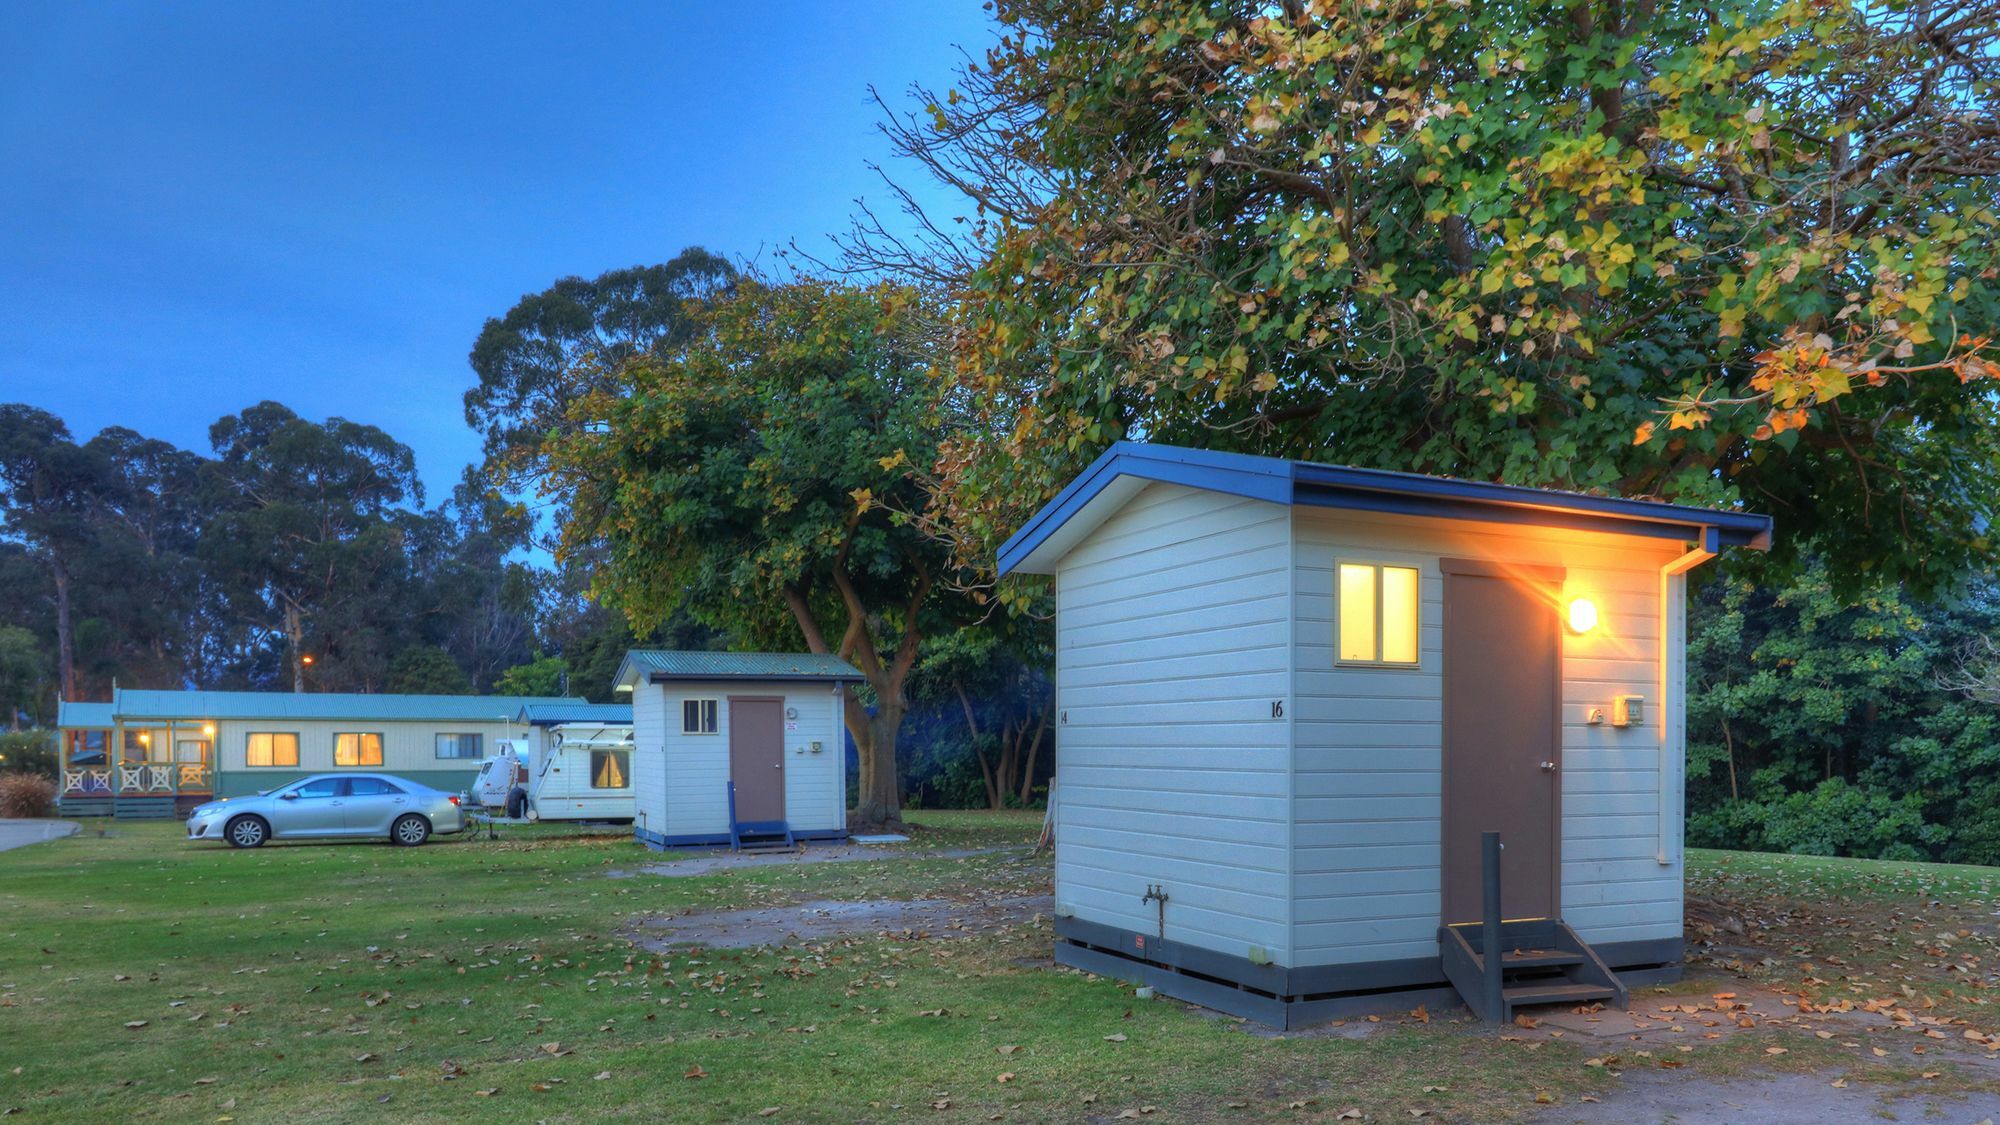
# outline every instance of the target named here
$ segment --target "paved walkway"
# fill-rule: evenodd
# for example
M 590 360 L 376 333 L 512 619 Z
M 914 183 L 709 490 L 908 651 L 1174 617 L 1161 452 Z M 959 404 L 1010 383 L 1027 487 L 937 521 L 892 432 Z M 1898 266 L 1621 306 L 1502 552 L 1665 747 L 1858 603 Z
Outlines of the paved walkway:
M 28 845 L 65 837 L 77 833 L 81 827 L 74 822 L 43 819 L 0 819 L 0 852 Z

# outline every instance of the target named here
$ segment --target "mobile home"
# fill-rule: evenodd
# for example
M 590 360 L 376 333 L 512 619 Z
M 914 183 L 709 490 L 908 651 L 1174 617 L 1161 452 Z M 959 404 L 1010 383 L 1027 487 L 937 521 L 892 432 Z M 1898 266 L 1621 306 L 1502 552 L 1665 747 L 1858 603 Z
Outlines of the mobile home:
M 62 764 L 61 809 L 65 815 L 115 815 L 123 817 L 173 817 L 208 799 L 260 792 L 310 774 L 352 768 L 388 772 L 447 792 L 464 789 L 490 746 L 512 734 L 516 717 L 530 704 L 583 704 L 574 698 L 145 690 L 115 689 L 110 703 L 61 703 L 58 716 Z
M 1622 1000 L 1629 983 L 1672 976 L 1682 956 L 1684 574 L 1728 547 L 1767 548 L 1771 521 L 1757 515 L 1124 442 L 1110 449 L 1000 548 L 1000 571 L 1054 576 L 1057 692 L 1056 926 L 1058 960 L 1285 1027 L 1367 1008 L 1465 997 L 1488 1020 L 1537 1000 Z M 1482 842 L 1487 832 L 1500 835 L 1491 869 Z
M 717 845 L 748 849 L 794 846 L 798 841 L 843 839 L 847 835 L 844 707 L 849 686 L 863 679 L 856 668 L 833 656 L 809 654 L 736 653 L 635 650 L 626 655 L 615 679 L 616 690 L 631 693 L 634 734 L 635 837 L 653 848 Z

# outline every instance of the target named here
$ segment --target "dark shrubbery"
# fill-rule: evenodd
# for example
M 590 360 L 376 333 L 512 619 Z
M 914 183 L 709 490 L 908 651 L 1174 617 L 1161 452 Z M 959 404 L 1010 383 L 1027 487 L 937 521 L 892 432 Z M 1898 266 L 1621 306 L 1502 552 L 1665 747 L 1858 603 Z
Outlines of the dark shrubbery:
M 56 749 L 56 731 L 31 730 L 17 732 L 0 732 L 0 771 L 29 773 L 45 777 L 53 781 L 60 777 Z
M 1702 589 L 1690 610 L 1687 835 L 1690 845 L 1837 856 L 2000 864 L 2000 707 L 1967 686 L 1994 678 L 1980 639 L 2000 630 L 2000 597 L 1978 585 L 1960 597 L 1923 603 L 1886 588 L 1845 596 L 1815 566 L 1781 589 L 1737 578 Z

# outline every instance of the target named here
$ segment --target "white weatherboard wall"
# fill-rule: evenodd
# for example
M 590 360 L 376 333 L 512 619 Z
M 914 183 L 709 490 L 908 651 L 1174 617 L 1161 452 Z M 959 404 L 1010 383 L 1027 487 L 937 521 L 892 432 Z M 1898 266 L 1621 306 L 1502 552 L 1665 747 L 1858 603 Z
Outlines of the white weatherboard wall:
M 836 832 L 845 830 L 845 743 L 840 691 L 831 683 L 787 681 L 672 682 L 639 684 L 633 692 L 635 739 L 633 778 L 637 797 L 638 827 L 667 837 L 726 836 L 730 830 L 728 811 L 730 696 L 783 697 L 785 707 L 799 714 L 785 723 L 785 786 L 787 822 L 795 832 Z M 688 699 L 717 700 L 718 730 L 712 734 L 689 734 L 682 731 L 683 702 Z M 812 753 L 813 741 L 820 742 L 820 752 Z
M 1586 636 L 1563 634 L 1561 914 L 1587 942 L 1678 939 L 1683 922 L 1679 822 L 1661 820 L 1662 794 L 1679 791 L 1682 746 L 1661 732 L 1660 567 L 1681 552 L 1673 541 L 1502 524 L 1396 516 L 1300 507 L 1294 516 L 1296 835 L 1294 965 L 1339 964 L 1435 956 L 1440 906 L 1442 655 L 1442 557 L 1564 566 L 1564 598 L 1589 597 L 1600 607 L 1600 626 Z M 1410 669 L 1335 667 L 1333 643 L 1333 567 L 1336 560 L 1413 564 L 1421 571 L 1421 667 Z M 1609 706 L 1618 693 L 1646 697 L 1644 723 L 1630 728 L 1586 725 L 1587 708 Z
M 1272 704 L 1290 695 L 1291 521 L 1287 507 L 1166 484 L 1150 484 L 1062 559 L 1057 574 L 1058 807 L 1057 912 L 1147 935 L 1158 933 L 1155 906 L 1141 901 L 1149 883 L 1168 888 L 1166 937 L 1254 960 L 1291 963 L 1290 750 L 1288 720 L 1272 716 Z

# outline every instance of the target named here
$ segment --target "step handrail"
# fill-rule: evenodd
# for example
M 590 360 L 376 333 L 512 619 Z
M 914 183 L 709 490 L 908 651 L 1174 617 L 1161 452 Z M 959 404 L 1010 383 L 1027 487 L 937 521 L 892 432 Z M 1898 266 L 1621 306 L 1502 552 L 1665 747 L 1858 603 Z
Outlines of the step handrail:
M 1483 1015 L 1487 1024 L 1498 1025 L 1507 1021 L 1502 970 L 1501 852 L 1503 847 L 1499 831 L 1486 831 L 1481 833 L 1482 867 L 1482 979 Z

